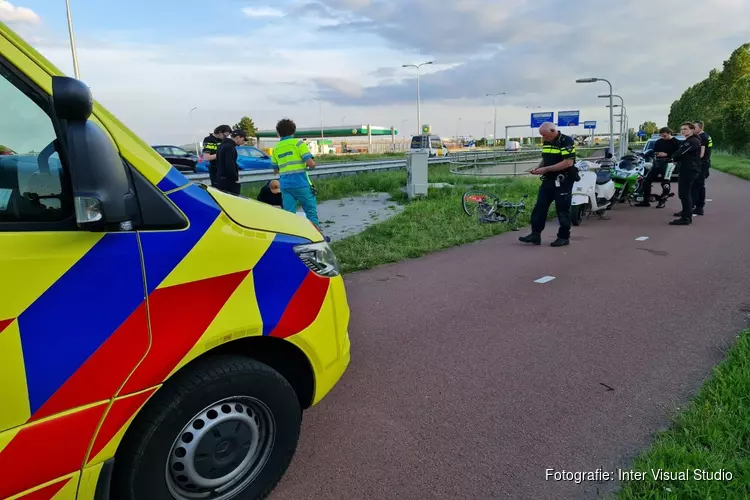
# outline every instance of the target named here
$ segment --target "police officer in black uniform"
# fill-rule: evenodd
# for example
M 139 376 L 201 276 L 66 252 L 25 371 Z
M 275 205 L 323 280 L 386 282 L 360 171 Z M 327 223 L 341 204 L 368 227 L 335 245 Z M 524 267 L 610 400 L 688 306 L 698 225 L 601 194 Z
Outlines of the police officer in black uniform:
M 570 211 L 573 185 L 578 178 L 578 172 L 575 166 L 576 148 L 574 140 L 570 137 L 559 132 L 554 124 L 549 122 L 544 124 L 538 129 L 543 139 L 542 159 L 538 167 L 532 170 L 530 174 L 542 176 L 542 183 L 539 189 L 537 201 L 531 216 L 531 234 L 520 237 L 519 241 L 536 245 L 541 245 L 541 233 L 544 229 L 550 205 L 554 202 L 560 226 L 556 240 L 550 244 L 554 247 L 561 247 L 569 244 L 571 224 Z
M 217 169 L 216 160 L 219 146 L 224 139 L 228 138 L 232 131 L 231 127 L 227 125 L 221 125 L 215 128 L 214 132 L 203 139 L 203 148 L 202 150 L 204 159 L 209 161 L 209 168 L 208 166 L 210 181 L 212 187 L 217 187 L 216 175 Z
M 701 141 L 695 133 L 695 125 L 690 122 L 684 122 L 681 127 L 681 132 L 685 139 L 678 150 L 673 156 L 674 161 L 678 163 L 679 168 L 678 177 L 678 191 L 679 197 L 682 203 L 682 211 L 675 214 L 679 218 L 669 223 L 671 225 L 690 225 L 692 221 L 693 210 L 692 189 L 694 182 L 702 173 L 701 150 Z
M 694 205 L 693 215 L 704 216 L 704 211 L 706 196 L 706 191 L 705 182 L 708 177 L 711 163 L 711 152 L 713 145 L 712 138 L 703 130 L 704 124 L 701 120 L 694 122 L 696 133 L 701 142 L 701 149 L 702 171 L 693 184 L 692 197 Z

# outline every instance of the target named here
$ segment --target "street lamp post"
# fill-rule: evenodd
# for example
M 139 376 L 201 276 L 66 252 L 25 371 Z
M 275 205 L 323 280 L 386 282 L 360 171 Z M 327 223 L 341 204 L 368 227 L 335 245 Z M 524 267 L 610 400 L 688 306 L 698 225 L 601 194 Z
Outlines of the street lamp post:
M 457 120 L 456 125 L 456 143 L 458 143 L 459 137 L 459 125 L 462 119 L 460 116 Z
M 412 67 L 416 69 L 417 95 L 417 117 L 418 135 L 422 134 L 421 133 L 421 115 L 420 92 L 420 76 L 419 69 L 421 66 L 434 64 L 434 61 L 429 61 L 418 64 L 405 64 L 401 66 L 405 68 Z
M 533 127 L 530 127 L 531 132 L 530 137 L 530 144 L 533 146 L 535 143 L 535 138 L 534 131 Z M 534 109 L 540 109 L 543 107 L 541 106 L 527 106 L 526 108 L 532 110 L 532 114 Z M 523 138 L 519 137 L 522 145 L 523 143 Z
M 487 93 L 486 96 L 492 96 L 493 98 L 494 117 L 493 136 L 493 147 L 496 147 L 497 143 L 497 110 L 496 99 L 498 96 L 505 95 L 505 91 L 500 93 Z
M 620 127 L 620 138 L 621 136 L 620 142 L 621 146 L 620 147 L 620 153 L 622 157 L 625 151 L 622 146 L 624 139 L 625 135 L 627 132 L 627 128 L 623 129 L 623 123 L 621 120 Z M 621 96 L 617 95 L 612 95 L 611 97 L 620 99 L 620 105 L 624 107 L 624 100 Z M 599 95 L 598 98 L 609 98 L 609 95 Z M 611 100 L 609 104 L 612 104 Z
M 322 100 L 318 98 L 314 99 L 317 100 L 319 104 L 319 111 L 320 123 L 321 139 L 324 138 L 323 116 L 322 113 Z
M 577 79 L 575 83 L 595 83 L 600 81 L 604 82 L 608 84 L 610 89 L 609 95 L 608 95 L 610 103 L 610 143 L 609 148 L 610 152 L 614 157 L 614 133 L 613 122 L 614 120 L 612 104 L 613 106 L 613 88 L 611 82 L 603 78 L 591 77 L 587 78 Z
M 627 149 L 627 110 L 625 106 L 616 104 L 612 107 L 621 108 L 620 114 L 616 115 L 621 119 L 619 121 L 620 125 L 620 156 L 625 156 Z
M 70 7 L 70 0 L 66 0 L 66 10 L 69 32 L 70 43 L 74 69 L 74 74 L 76 79 L 80 79 L 78 61 L 74 33 L 72 21 L 72 17 Z
M 192 114 L 198 107 L 196 106 L 189 110 L 189 121 L 191 128 L 193 131 L 193 139 L 194 145 L 196 152 L 196 156 L 200 156 L 200 152 L 198 146 L 197 140 L 194 132 L 195 132 L 192 119 Z

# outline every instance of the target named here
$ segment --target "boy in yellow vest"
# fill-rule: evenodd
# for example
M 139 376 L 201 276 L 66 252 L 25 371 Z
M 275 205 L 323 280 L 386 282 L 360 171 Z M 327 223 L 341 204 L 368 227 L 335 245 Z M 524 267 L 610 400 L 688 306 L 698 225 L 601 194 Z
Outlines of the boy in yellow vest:
M 279 121 L 275 127 L 280 141 L 272 150 L 272 163 L 275 173 L 280 176 L 279 180 L 282 197 L 282 205 L 285 210 L 296 214 L 298 202 L 302 207 L 307 217 L 320 231 L 320 225 L 317 212 L 317 201 L 307 172 L 308 168 L 316 168 L 316 163 L 305 141 L 293 137 L 296 131 L 296 123 L 290 119 L 285 118 Z

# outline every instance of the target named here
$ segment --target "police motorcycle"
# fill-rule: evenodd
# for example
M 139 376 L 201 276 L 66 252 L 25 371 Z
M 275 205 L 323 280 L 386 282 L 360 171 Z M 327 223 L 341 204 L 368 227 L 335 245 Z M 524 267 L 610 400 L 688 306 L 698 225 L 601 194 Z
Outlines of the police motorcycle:
M 662 161 L 665 165 L 665 170 L 656 176 L 652 185 L 652 190 L 648 202 L 658 202 L 658 208 L 664 207 L 668 199 L 675 196 L 675 192 L 671 192 L 671 179 L 675 172 L 676 165 L 674 161 L 670 158 L 661 159 L 652 158 L 652 166 Z M 630 199 L 638 203 L 644 202 L 643 181 L 646 173 L 639 177 L 635 191 L 631 194 Z M 653 192 L 654 184 L 659 183 L 663 191 L 656 196 Z M 649 170 L 654 167 L 647 165 Z
M 622 156 L 619 162 L 615 165 L 612 174 L 612 178 L 615 184 L 615 203 L 631 202 L 632 196 L 640 187 L 646 168 L 646 162 L 644 158 L 639 155 L 631 155 Z
M 610 167 L 585 160 L 581 160 L 575 165 L 579 173 L 579 180 L 574 183 L 571 204 L 571 223 L 575 226 L 580 225 L 584 216 L 595 214 L 602 217 L 606 210 L 615 203 L 615 184 L 612 178 Z

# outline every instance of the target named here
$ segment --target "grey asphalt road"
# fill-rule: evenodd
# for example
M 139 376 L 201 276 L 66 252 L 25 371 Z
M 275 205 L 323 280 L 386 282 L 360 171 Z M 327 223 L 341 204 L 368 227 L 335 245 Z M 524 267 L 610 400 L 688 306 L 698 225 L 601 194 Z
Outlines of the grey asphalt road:
M 271 496 L 273 500 L 308 499 L 593 499 L 617 488 L 617 482 L 575 484 L 545 480 L 545 469 L 581 471 L 628 469 L 631 458 L 648 447 L 654 432 L 668 425 L 668 416 L 696 393 L 748 317 L 743 311 L 750 303 L 750 183 L 716 172 L 708 179 L 709 199 L 706 214 L 689 227 L 667 226 L 679 204 L 675 197 L 664 210 L 618 206 L 607 220 L 590 219 L 574 230 L 570 247 L 550 248 L 557 224 L 549 223 L 542 247 L 524 247 L 516 239 L 524 230 L 346 277 L 351 309 L 352 362 L 342 381 L 322 403 L 305 414 L 300 446 L 287 474 Z M 546 275 L 556 278 L 542 285 L 533 281 Z

